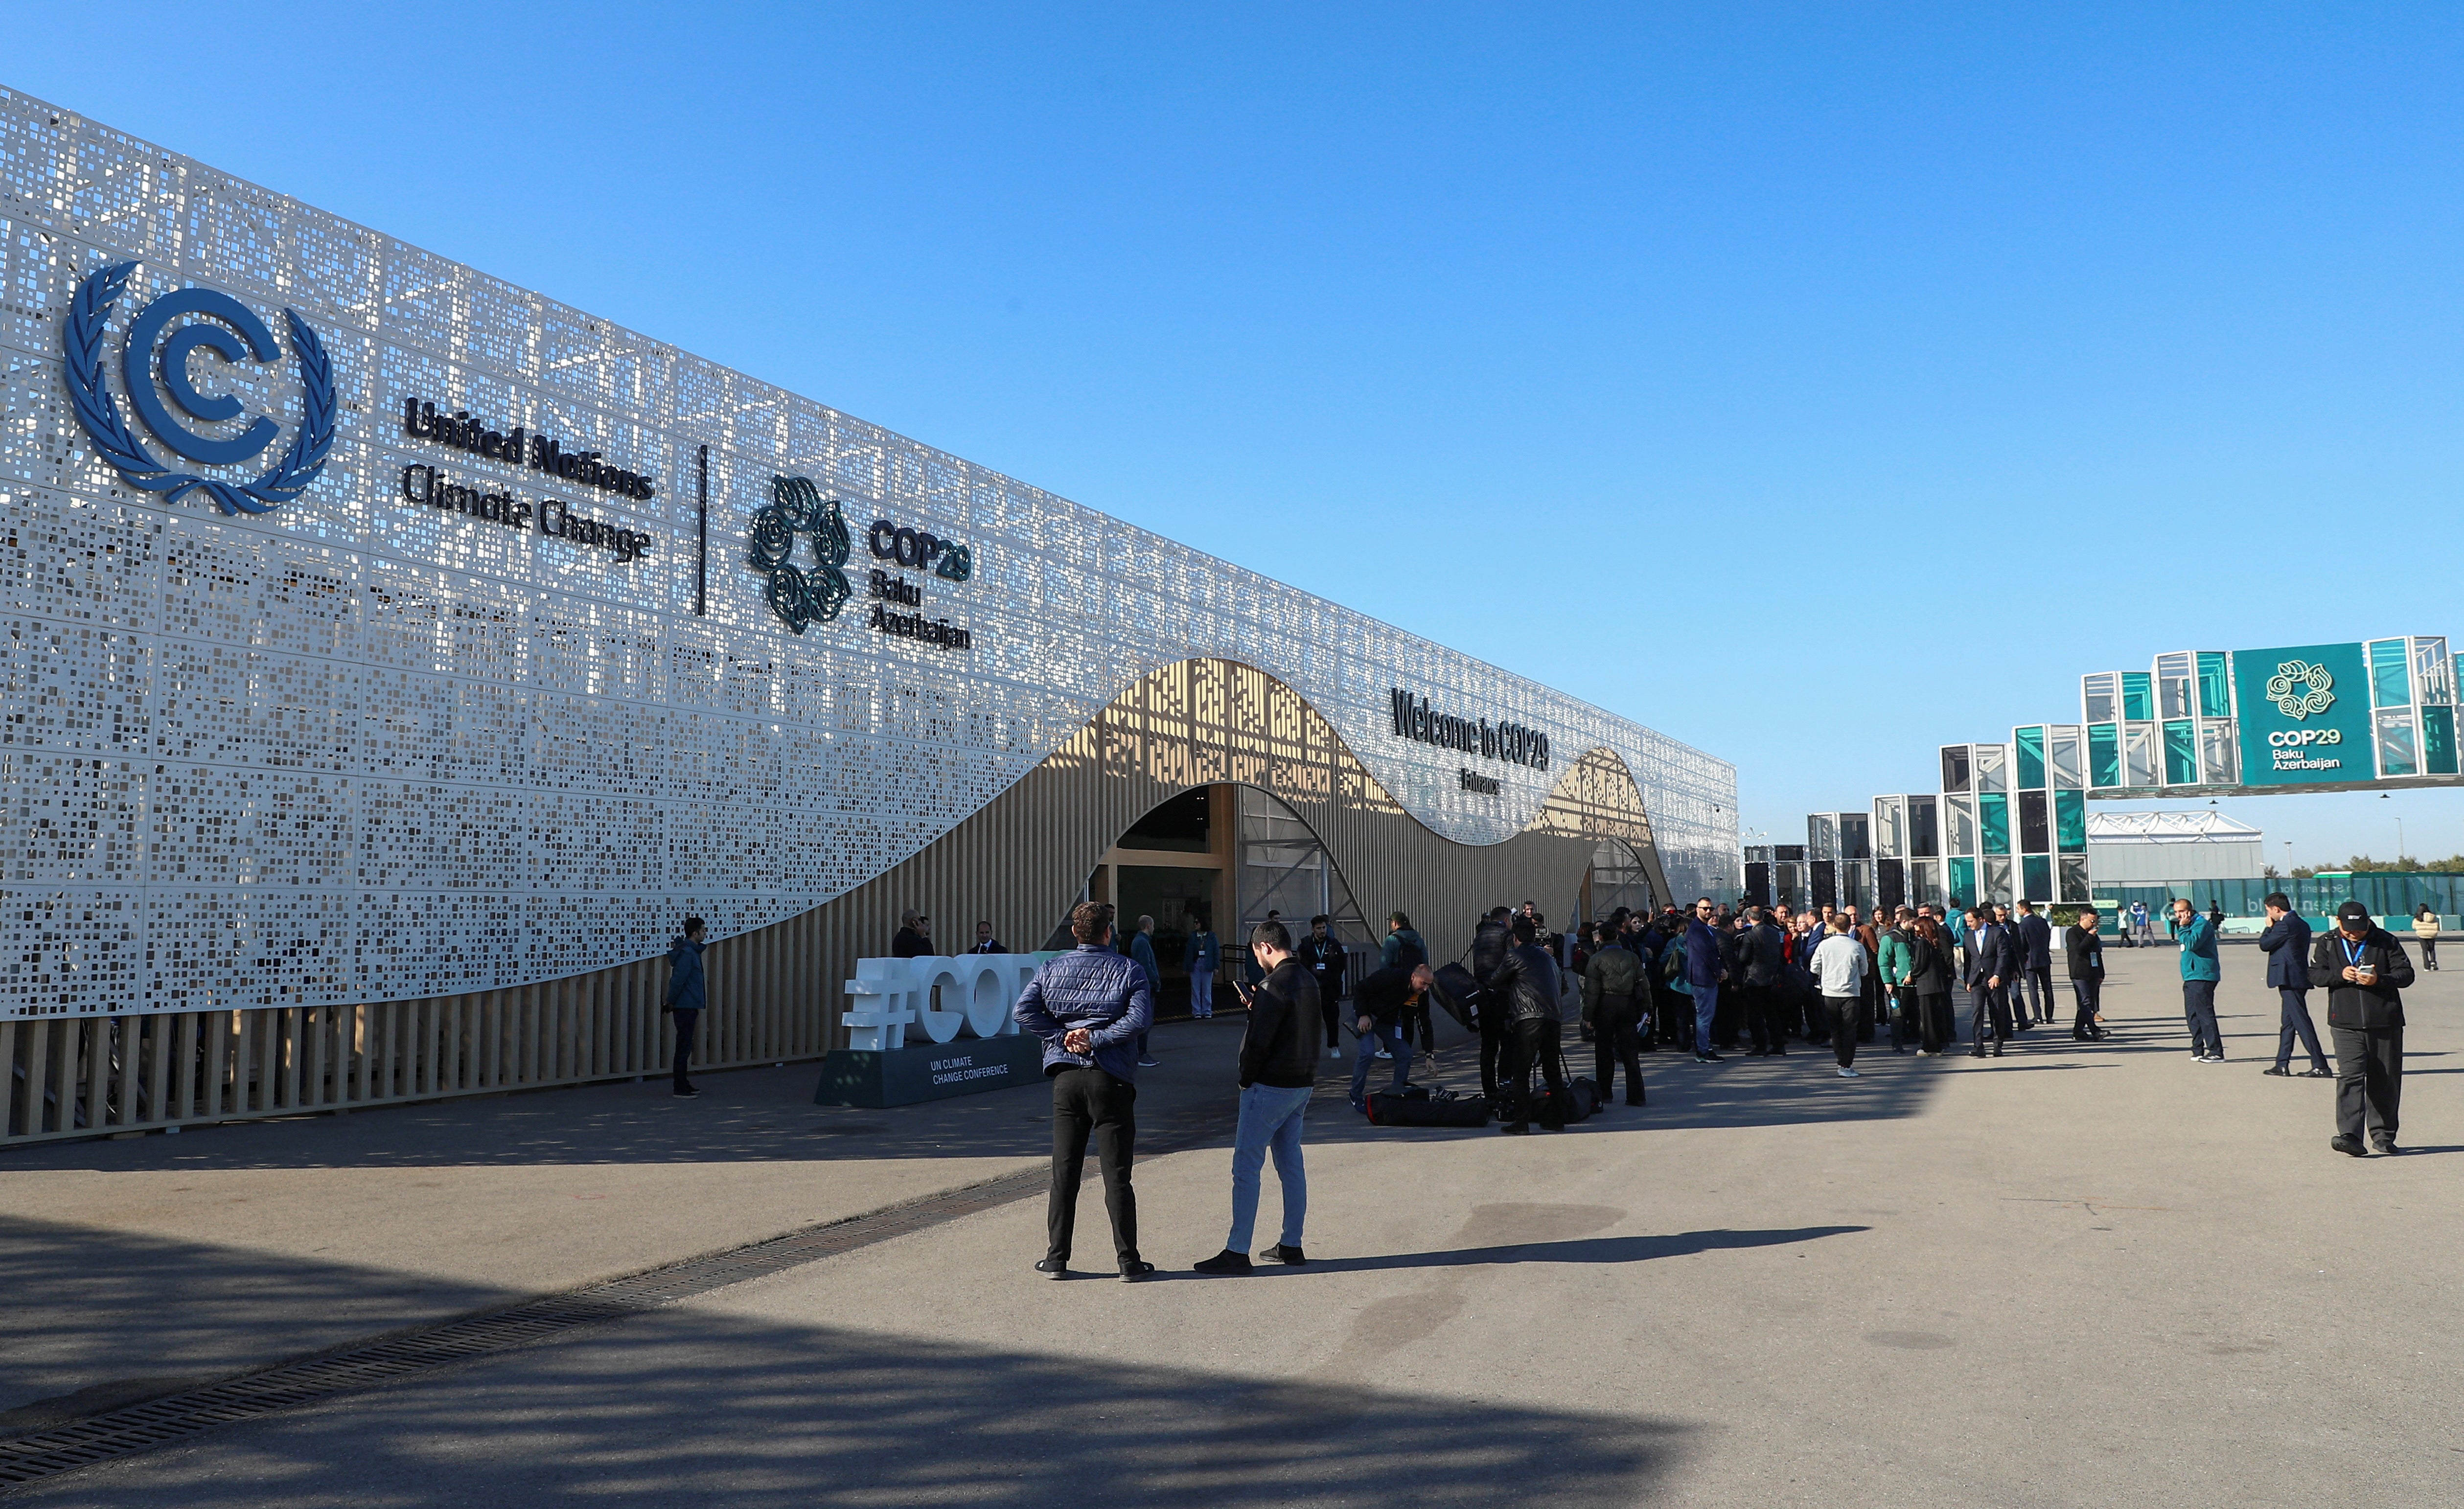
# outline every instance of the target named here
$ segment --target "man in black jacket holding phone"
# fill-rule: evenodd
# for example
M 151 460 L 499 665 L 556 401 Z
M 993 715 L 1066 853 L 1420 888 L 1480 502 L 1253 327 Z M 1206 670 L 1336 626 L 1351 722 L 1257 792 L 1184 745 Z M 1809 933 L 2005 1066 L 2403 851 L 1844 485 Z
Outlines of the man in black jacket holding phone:
M 1301 1140 L 1316 1065 L 1317 986 L 1309 972 L 1292 955 L 1288 931 L 1277 921 L 1252 929 L 1250 951 L 1266 977 L 1247 996 L 1249 1015 L 1239 1056 L 1240 1104 L 1232 1164 L 1232 1219 L 1225 1248 L 1219 1255 L 1193 1264 L 1195 1271 L 1211 1276 L 1242 1275 L 1253 1270 L 1248 1252 L 1261 1188 L 1261 1168 L 1270 1148 L 1285 1201 L 1279 1244 L 1259 1255 L 1290 1265 L 1306 1261 L 1301 1244 L 1308 1199 Z
M 2337 1058 L 2337 1133 L 2330 1142 L 2335 1150 L 2356 1157 L 2365 1156 L 2362 1135 L 2365 1129 L 2380 1154 L 2396 1154 L 2405 1019 L 2400 992 L 2414 983 L 2414 968 L 2399 941 L 2376 925 L 2364 904 L 2349 900 L 2339 908 L 2337 929 L 2319 939 L 2312 953 L 2309 973 L 2313 986 L 2329 991 L 2328 1019 Z
M 2268 954 L 2267 984 L 2279 990 L 2279 1048 L 2274 1065 L 2262 1072 L 2273 1077 L 2291 1077 L 2290 1061 L 2297 1037 L 2312 1063 L 2306 1078 L 2331 1078 L 2334 1074 L 2328 1067 L 2306 1001 L 2311 985 L 2310 961 L 2314 949 L 2312 929 L 2281 891 L 2265 896 L 2263 904 L 2270 924 L 2260 937 L 2260 947 Z

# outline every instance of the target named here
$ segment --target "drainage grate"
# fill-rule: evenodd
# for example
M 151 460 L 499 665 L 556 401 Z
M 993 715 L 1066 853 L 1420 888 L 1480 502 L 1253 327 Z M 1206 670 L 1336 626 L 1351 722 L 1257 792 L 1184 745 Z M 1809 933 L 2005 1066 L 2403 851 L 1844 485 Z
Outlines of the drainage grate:
M 1039 1194 L 1048 1188 L 1049 1171 L 1039 1167 L 875 1213 L 790 1234 L 631 1277 L 599 1283 L 334 1354 L 281 1365 L 210 1386 L 92 1416 L 67 1426 L 0 1442 L 0 1490 L 397 1380 L 405 1376 L 536 1342 L 877 1243 Z M 1189 1119 L 1150 1140 L 1141 1159 L 1183 1150 L 1230 1134 L 1235 1118 L 1218 1114 Z M 1320 1085 L 1320 1095 L 1343 1093 L 1341 1085 Z

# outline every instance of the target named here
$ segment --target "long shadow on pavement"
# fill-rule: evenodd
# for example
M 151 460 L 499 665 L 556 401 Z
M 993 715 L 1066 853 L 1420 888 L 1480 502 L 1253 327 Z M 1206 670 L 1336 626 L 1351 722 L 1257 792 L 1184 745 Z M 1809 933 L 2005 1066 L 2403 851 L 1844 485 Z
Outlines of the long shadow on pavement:
M 10 1301 L 0 1312 L 0 1433 L 30 1432 L 224 1376 L 244 1367 L 356 1342 L 416 1322 L 429 1322 L 515 1301 L 521 1296 L 407 1272 L 289 1258 L 245 1249 L 0 1215 L 0 1273 L 6 1273 Z
M 1649 1498 L 1686 1443 L 1686 1427 L 1629 1416 L 1267 1379 L 1247 1372 L 1121 1364 L 1090 1339 L 1085 1357 L 750 1321 L 680 1307 L 600 1331 L 19 1489 L 11 1502 L 273 1509 L 364 1502 L 613 1506 L 725 1503 L 736 1509 L 963 1503 L 987 1509 L 1106 1506 L 1310 1509 L 1375 1503 L 1388 1509 L 1545 1503 L 1554 1509 L 1611 1509 Z
M 1626 1264 L 1711 1252 L 1791 1244 L 1870 1231 L 1870 1227 L 1842 1225 L 1773 1230 L 1713 1230 L 1660 1236 L 1595 1237 L 1344 1258 L 1312 1259 L 1301 1267 L 1260 1266 L 1252 1276 L 1302 1278 L 1309 1275 L 1531 1263 Z M 1186 1276 L 1205 1282 L 1203 1276 Z

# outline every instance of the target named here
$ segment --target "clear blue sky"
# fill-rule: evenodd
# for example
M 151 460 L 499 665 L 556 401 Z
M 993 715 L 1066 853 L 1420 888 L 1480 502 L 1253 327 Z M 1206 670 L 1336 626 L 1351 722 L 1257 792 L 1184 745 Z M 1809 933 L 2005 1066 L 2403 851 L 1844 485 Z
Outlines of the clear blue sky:
M 1245 8 L 1211 15 L 1158 9 L 8 5 L 8 83 L 1587 697 L 1736 761 L 1747 827 L 1801 833 L 1801 814 L 1928 784 L 1934 745 L 2076 713 L 2080 670 L 2145 667 L 2153 652 L 2464 630 L 2454 544 L 2464 366 L 2464 9 L 2381 7 Z M 2397 814 L 2416 853 L 2464 850 L 2464 796 L 2255 799 L 2234 809 L 2309 860 L 2392 849 Z

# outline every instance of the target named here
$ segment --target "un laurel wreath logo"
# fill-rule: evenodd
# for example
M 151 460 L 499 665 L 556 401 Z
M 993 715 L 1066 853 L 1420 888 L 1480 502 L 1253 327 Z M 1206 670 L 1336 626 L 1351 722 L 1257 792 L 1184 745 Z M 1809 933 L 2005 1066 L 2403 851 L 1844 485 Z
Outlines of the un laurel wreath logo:
M 748 563 L 766 577 L 765 599 L 776 616 L 799 636 L 812 623 L 832 621 L 853 592 L 843 571 L 852 548 L 837 498 L 824 499 L 809 478 L 774 475 L 774 501 L 756 512 L 748 535 Z M 815 559 L 812 567 L 801 569 L 792 560 L 798 537 L 810 539 Z
M 2332 692 L 2333 677 L 2325 667 L 2297 660 L 2280 663 L 2266 686 L 2265 694 L 2282 715 L 2299 721 L 2314 713 L 2323 712 L 2335 700 Z
M 109 317 L 139 263 L 131 261 L 99 268 L 80 282 L 62 334 L 71 408 L 102 455 L 131 486 L 176 500 L 192 490 L 206 492 L 226 514 L 261 514 L 296 498 L 319 476 L 335 438 L 336 398 L 331 363 L 318 337 L 294 309 L 284 312 L 303 388 L 301 422 L 290 447 L 274 467 L 253 482 L 236 484 L 175 470 L 156 460 L 127 424 L 103 382 L 104 335 Z M 160 345 L 159 379 L 176 405 L 196 419 L 213 423 L 241 417 L 243 405 L 231 394 L 200 395 L 187 370 L 189 354 L 202 345 L 230 361 L 273 362 L 279 354 L 272 334 L 252 311 L 225 294 L 203 288 L 185 288 L 157 297 L 130 322 L 124 341 L 123 370 L 129 400 L 158 440 L 182 456 L 208 465 L 239 465 L 269 448 L 280 427 L 264 415 L 230 440 L 200 435 L 175 420 L 156 391 L 158 336 L 179 315 L 201 315 L 228 326 L 193 322 L 175 331 Z

